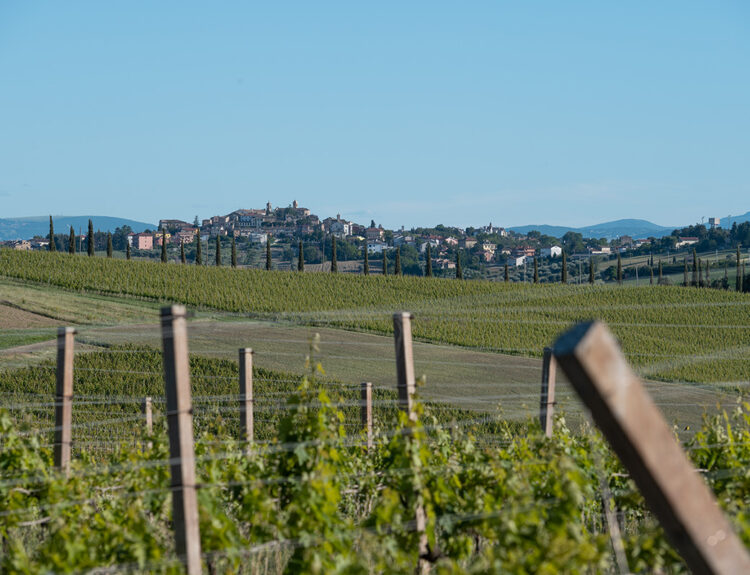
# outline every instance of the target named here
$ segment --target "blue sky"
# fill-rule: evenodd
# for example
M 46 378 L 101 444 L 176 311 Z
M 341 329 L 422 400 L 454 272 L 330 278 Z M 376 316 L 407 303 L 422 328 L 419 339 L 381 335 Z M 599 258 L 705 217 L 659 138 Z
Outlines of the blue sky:
M 323 217 L 337 213 L 364 223 L 372 219 L 387 226 L 500 224 L 508 226 L 535 223 L 583 225 L 627 217 L 641 217 L 666 226 L 750 211 L 750 2 L 649 2 L 266 2 L 101 2 L 0 0 L 0 218 L 51 213 L 112 215 L 153 222 L 163 217 L 191 219 L 272 203 L 286 207 L 294 198 Z

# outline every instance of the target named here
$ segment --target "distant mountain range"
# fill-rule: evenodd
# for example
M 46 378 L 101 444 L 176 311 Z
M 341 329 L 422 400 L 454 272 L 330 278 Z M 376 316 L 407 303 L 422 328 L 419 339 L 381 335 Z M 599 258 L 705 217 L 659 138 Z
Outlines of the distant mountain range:
M 53 216 L 53 220 L 55 232 L 59 234 L 68 234 L 72 225 L 76 234 L 80 232 L 87 233 L 89 219 L 91 218 L 95 231 L 112 232 L 117 228 L 126 225 L 130 226 L 134 232 L 141 232 L 146 229 L 157 230 L 157 225 L 127 219 L 105 216 Z M 36 216 L 32 217 L 6 218 L 0 219 L 0 241 L 23 239 L 29 239 L 35 236 L 47 236 L 49 232 L 49 216 Z
M 639 219 L 624 219 L 580 228 L 560 226 L 540 225 L 529 225 L 509 228 L 518 233 L 526 234 L 530 231 L 535 230 L 547 235 L 560 238 L 569 231 L 580 233 L 585 237 L 614 239 L 626 235 L 636 238 L 645 238 L 650 236 L 659 237 L 670 234 L 675 229 L 682 226 L 667 227 L 658 225 L 648 221 Z
M 721 218 L 720 221 L 721 227 L 731 227 L 732 224 L 737 223 L 737 224 L 745 222 L 750 221 L 750 212 L 746 212 L 745 214 L 738 216 L 730 216 L 725 218 Z

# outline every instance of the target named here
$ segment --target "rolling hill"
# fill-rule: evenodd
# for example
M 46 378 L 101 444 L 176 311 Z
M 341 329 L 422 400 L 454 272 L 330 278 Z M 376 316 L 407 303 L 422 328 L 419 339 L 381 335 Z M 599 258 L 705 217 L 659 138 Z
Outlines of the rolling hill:
M 71 226 L 78 232 L 86 233 L 89 218 L 92 220 L 95 230 L 104 232 L 109 231 L 113 232 L 117 228 L 126 225 L 130 226 L 134 232 L 141 232 L 147 229 L 155 230 L 157 225 L 121 218 L 106 216 L 87 216 L 52 216 L 56 233 L 68 233 Z M 49 216 L 35 216 L 31 217 L 5 218 L 0 219 L 0 241 L 23 239 L 29 239 L 35 236 L 47 236 L 49 232 Z

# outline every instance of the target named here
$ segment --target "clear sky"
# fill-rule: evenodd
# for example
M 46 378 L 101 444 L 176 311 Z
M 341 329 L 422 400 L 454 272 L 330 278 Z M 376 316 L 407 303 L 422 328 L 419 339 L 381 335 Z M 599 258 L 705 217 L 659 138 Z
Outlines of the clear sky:
M 372 219 L 389 227 L 443 224 L 508 226 L 535 223 L 583 225 L 636 216 L 668 226 L 750 211 L 750 1 L 609 1 L 334 2 L 46 1 L 0 0 L 0 217 L 52 214 L 120 216 L 150 222 L 169 217 L 193 220 L 242 208 L 287 205 L 295 199 L 323 217 L 337 214 L 365 223 Z

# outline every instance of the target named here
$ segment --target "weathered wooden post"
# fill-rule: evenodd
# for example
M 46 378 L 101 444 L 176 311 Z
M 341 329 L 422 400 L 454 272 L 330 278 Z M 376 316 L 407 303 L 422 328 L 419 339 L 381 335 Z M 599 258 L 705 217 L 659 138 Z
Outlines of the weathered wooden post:
M 413 360 L 411 321 L 414 317 L 408 312 L 401 312 L 393 314 L 394 336 L 396 354 L 399 408 L 408 414 L 409 420 L 416 421 L 417 415 L 413 408 L 413 396 L 416 390 L 416 384 Z
M 186 322 L 186 312 L 184 306 L 174 305 L 162 308 L 161 317 L 165 377 L 166 407 L 170 447 L 171 484 L 173 499 L 173 518 L 177 553 L 184 562 L 188 575 L 199 575 L 201 571 L 201 551 L 195 478 L 195 462 L 193 436 L 190 376 Z
M 555 400 L 556 364 L 551 348 L 545 348 L 544 352 L 542 370 L 542 379 L 540 403 L 540 415 L 539 415 L 541 427 L 547 437 L 551 437 L 553 430 L 553 420 Z
M 145 397 L 142 406 L 142 413 L 144 414 L 145 418 L 146 431 L 148 435 L 153 435 L 153 424 L 152 401 L 152 397 Z
M 554 355 L 578 394 L 589 409 L 594 420 L 635 481 L 649 506 L 660 522 L 666 534 L 693 573 L 723 574 L 750 573 L 750 555 L 733 530 L 704 481 L 691 464 L 639 379 L 632 371 L 612 335 L 603 323 L 593 322 L 578 325 L 560 337 L 554 347 Z
M 413 315 L 407 311 L 393 314 L 394 338 L 396 355 L 398 391 L 400 409 L 407 413 L 409 420 L 416 422 L 418 417 L 413 404 L 413 396 L 416 391 L 416 382 L 413 361 L 412 337 L 411 322 Z M 415 524 L 416 532 L 420 534 L 419 543 L 419 556 L 417 570 L 420 574 L 428 573 L 430 569 L 430 564 L 427 558 L 429 551 L 428 541 L 426 531 L 426 516 L 422 500 L 421 493 L 416 493 L 417 501 L 415 511 Z M 410 434 L 407 440 L 412 440 Z
M 372 382 L 361 382 L 361 423 L 366 432 L 368 450 L 372 449 L 373 445 L 373 425 L 372 402 Z
M 240 403 L 240 424 L 242 441 L 246 441 L 248 453 L 250 451 L 252 443 L 254 440 L 254 412 L 253 383 L 253 352 L 251 348 L 239 348 L 239 381 Z
M 56 401 L 55 408 L 54 466 L 67 475 L 70 469 L 72 433 L 73 364 L 74 354 L 74 337 L 77 331 L 71 327 L 59 327 L 57 334 Z

